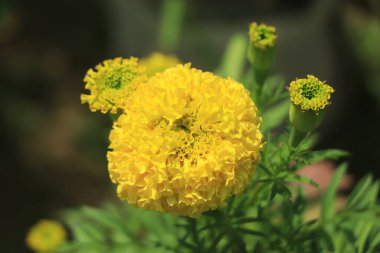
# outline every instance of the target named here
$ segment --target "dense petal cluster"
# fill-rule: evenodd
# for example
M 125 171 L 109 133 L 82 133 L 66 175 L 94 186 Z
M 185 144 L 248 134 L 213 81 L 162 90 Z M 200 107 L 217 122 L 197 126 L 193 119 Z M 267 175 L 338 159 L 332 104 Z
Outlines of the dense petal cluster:
M 257 114 L 257 110 L 248 93 L 241 84 L 233 80 L 221 78 L 211 73 L 192 68 L 188 64 L 175 66 L 153 76 L 134 93 L 129 102 L 128 109 L 115 123 L 110 134 L 110 149 L 108 153 L 109 169 L 111 180 L 118 185 L 117 191 L 120 198 L 127 201 L 131 204 L 145 209 L 154 210 L 195 217 L 208 210 L 212 210 L 224 204 L 227 197 L 242 192 L 249 183 L 255 167 L 259 160 L 262 146 L 262 135 L 259 129 L 261 121 Z
M 103 113 L 107 113 L 109 110 L 112 113 L 116 113 L 118 108 L 124 108 L 129 96 L 133 93 L 139 83 L 145 81 L 145 72 L 144 67 L 139 64 L 137 58 L 132 57 L 128 59 L 118 58 L 104 61 L 96 66 L 95 69 L 89 69 L 84 79 L 86 89 L 90 91 L 90 94 L 81 94 L 81 99 L 82 103 L 88 103 L 91 111 L 95 111 L 99 110 Z
M 329 100 L 331 95 L 334 91 L 332 87 L 326 84 L 315 77 L 311 75 L 307 75 L 307 78 L 299 79 L 291 82 L 289 89 L 291 102 L 295 105 L 300 107 L 303 110 L 310 110 L 317 111 L 325 108 L 325 106 L 329 104 Z
M 29 248 L 37 252 L 51 252 L 58 248 L 58 247 L 65 242 L 66 236 L 66 232 L 63 226 L 59 222 L 51 220 L 41 220 L 29 230 L 26 238 L 26 242 Z
M 140 60 L 141 65 L 143 65 L 146 69 L 146 73 L 148 76 L 152 76 L 157 73 L 163 71 L 168 68 L 176 66 L 176 65 L 181 63 L 179 59 L 175 56 L 174 55 L 164 54 L 160 52 L 155 52 L 150 55 Z
M 253 22 L 250 24 L 249 31 L 249 35 L 251 44 L 255 47 L 259 48 L 264 49 L 268 47 L 274 47 L 276 43 L 277 39 L 276 28 L 272 26 L 270 26 L 263 24 L 258 25 L 257 23 Z

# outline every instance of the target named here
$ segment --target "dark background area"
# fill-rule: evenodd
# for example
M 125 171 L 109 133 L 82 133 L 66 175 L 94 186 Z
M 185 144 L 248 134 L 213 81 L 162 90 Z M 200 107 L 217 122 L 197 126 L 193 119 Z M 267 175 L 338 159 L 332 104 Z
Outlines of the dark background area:
M 108 178 L 106 158 L 110 120 L 99 113 L 91 113 L 86 106 L 81 105 L 79 96 L 83 91 L 82 79 L 87 69 L 107 58 L 136 56 L 140 58 L 156 49 L 157 27 L 161 2 L 157 0 L 85 0 L 79 1 L 14 0 L 0 2 L 0 141 L 0 191 L 1 195 L 0 218 L 0 247 L 2 252 L 27 252 L 24 243 L 26 230 L 39 219 L 57 217 L 60 210 L 85 204 L 98 205 L 106 199 L 114 198 L 113 187 Z M 373 173 L 378 179 L 380 175 L 380 66 L 378 58 L 380 50 L 379 38 L 380 30 L 373 29 L 364 36 L 360 33 L 367 30 L 368 24 L 379 23 L 379 1 L 299 0 L 232 1 L 222 0 L 216 1 L 190 0 L 187 5 L 183 28 L 178 49 L 174 51 L 183 62 L 191 61 L 194 66 L 207 70 L 213 70 L 218 64 L 228 39 L 236 32 L 247 33 L 248 25 L 252 20 L 277 26 L 279 37 L 277 60 L 273 72 L 281 73 L 288 82 L 298 77 L 313 74 L 331 84 L 336 91 L 321 131 L 321 141 L 318 148 L 331 147 L 345 149 L 351 152 L 349 172 L 357 179 L 367 173 Z

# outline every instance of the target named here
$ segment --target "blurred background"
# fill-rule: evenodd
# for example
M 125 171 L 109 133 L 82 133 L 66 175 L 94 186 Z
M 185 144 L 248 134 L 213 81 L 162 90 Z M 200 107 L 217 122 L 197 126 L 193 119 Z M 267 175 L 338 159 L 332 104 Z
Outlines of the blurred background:
M 60 210 L 85 204 L 98 206 L 106 199 L 116 199 L 107 171 L 106 154 L 111 120 L 100 113 L 91 113 L 86 105 L 81 105 L 79 97 L 83 90 L 83 77 L 87 69 L 108 58 L 136 56 L 143 57 L 160 48 L 159 29 L 162 0 L 84 0 L 78 1 L 18 0 L 4 1 L 0 2 L 0 138 L 1 142 L 0 151 L 0 244 L 3 252 L 27 252 L 24 241 L 26 230 L 40 218 L 56 218 Z M 174 53 L 184 62 L 192 62 L 193 66 L 212 71 L 218 66 L 229 38 L 237 32 L 247 34 L 248 25 L 250 21 L 264 22 L 277 27 L 279 37 L 276 63 L 273 72 L 282 74 L 288 83 L 297 77 L 313 74 L 332 85 L 336 91 L 322 127 L 319 148 L 341 148 L 351 152 L 349 173 L 357 180 L 365 174 L 371 173 L 380 178 L 380 0 L 265 0 L 216 1 L 188 0 L 182 14 L 178 42 L 165 50 Z

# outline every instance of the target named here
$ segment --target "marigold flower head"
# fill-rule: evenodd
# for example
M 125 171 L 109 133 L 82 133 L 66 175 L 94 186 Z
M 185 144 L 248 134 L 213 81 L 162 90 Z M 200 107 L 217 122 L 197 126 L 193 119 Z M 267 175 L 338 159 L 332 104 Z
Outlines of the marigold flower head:
M 141 59 L 140 62 L 141 65 L 145 66 L 146 70 L 146 74 L 149 76 L 153 76 L 155 74 L 159 72 L 161 72 L 168 68 L 176 66 L 176 65 L 181 63 L 179 59 L 175 56 L 174 55 L 164 54 L 160 52 L 153 52 L 153 53 L 146 57 Z
M 32 227 L 27 234 L 26 241 L 28 247 L 36 252 L 51 252 L 57 249 L 61 245 L 65 242 L 66 236 L 66 232 L 62 224 L 56 221 L 50 220 L 42 220 Z
M 315 77 L 311 75 L 307 75 L 307 78 L 299 79 L 291 82 L 289 89 L 291 102 L 295 105 L 300 107 L 303 110 L 311 110 L 316 111 L 321 110 L 325 108 L 325 106 L 329 104 L 330 94 L 334 92 L 334 89 L 330 86 L 321 81 Z
M 112 113 L 116 113 L 118 108 L 124 108 L 128 98 L 134 91 L 139 83 L 145 81 L 144 67 L 139 64 L 137 58 L 132 57 L 128 59 L 124 59 L 119 57 L 114 59 L 104 61 L 96 66 L 95 69 L 89 69 L 84 79 L 86 89 L 90 91 L 90 94 L 81 94 L 81 99 L 82 103 L 88 103 L 91 111 L 95 111 L 99 110 L 103 113 L 107 113 L 109 110 Z
M 108 153 L 109 169 L 111 180 L 118 185 L 117 191 L 120 198 L 137 207 L 193 217 L 199 216 L 202 212 L 223 206 L 227 197 L 242 192 L 249 183 L 256 164 L 258 163 L 262 146 L 262 135 L 259 129 L 261 120 L 257 115 L 257 110 L 248 93 L 241 84 L 231 79 L 224 79 L 211 73 L 192 68 L 188 64 L 175 66 L 155 75 L 135 92 L 131 98 L 128 110 L 116 121 L 110 134 L 110 149 Z
M 250 25 L 249 30 L 249 35 L 251 44 L 255 47 L 259 48 L 264 49 L 268 47 L 274 47 L 276 43 L 277 39 L 276 28 L 273 26 L 269 26 L 265 24 L 260 24 L 260 25 L 254 22 L 253 21 Z

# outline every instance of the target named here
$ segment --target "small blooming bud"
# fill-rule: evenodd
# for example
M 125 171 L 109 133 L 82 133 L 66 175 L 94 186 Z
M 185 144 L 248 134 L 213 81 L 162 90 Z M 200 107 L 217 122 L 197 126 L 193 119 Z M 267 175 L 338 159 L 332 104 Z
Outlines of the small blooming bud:
M 258 25 L 258 24 L 254 22 L 250 24 L 249 30 L 250 44 L 248 52 L 248 61 L 252 64 L 256 75 L 265 75 L 272 65 L 274 61 L 275 52 L 275 48 L 277 39 L 276 28 L 272 26 L 270 26 L 263 24 Z M 258 81 L 256 76 L 256 80 L 260 83 L 264 82 L 260 76 Z
M 292 104 L 289 110 L 289 119 L 294 128 L 297 133 L 298 139 L 302 136 L 302 139 L 307 133 L 316 129 L 323 119 L 324 109 L 330 103 L 329 100 L 331 95 L 334 91 L 332 87 L 319 80 L 315 77 L 308 74 L 307 78 L 299 79 L 291 82 L 289 87 L 290 99 Z M 299 141 L 292 142 L 297 145 Z
M 41 220 L 29 230 L 26 238 L 26 242 L 29 248 L 36 252 L 53 252 L 65 242 L 67 234 L 62 224 L 56 221 L 50 220 Z
M 145 73 L 145 68 L 138 63 L 138 59 L 133 57 L 129 59 L 124 59 L 119 57 L 114 59 L 104 61 L 96 66 L 95 69 L 89 69 L 84 79 L 86 89 L 90 91 L 90 94 L 82 94 L 81 99 L 82 103 L 88 103 L 91 111 L 95 111 L 99 110 L 103 113 L 107 113 L 109 111 L 112 113 L 116 113 L 118 108 L 124 108 L 128 97 L 136 88 L 138 84 L 146 80 Z

